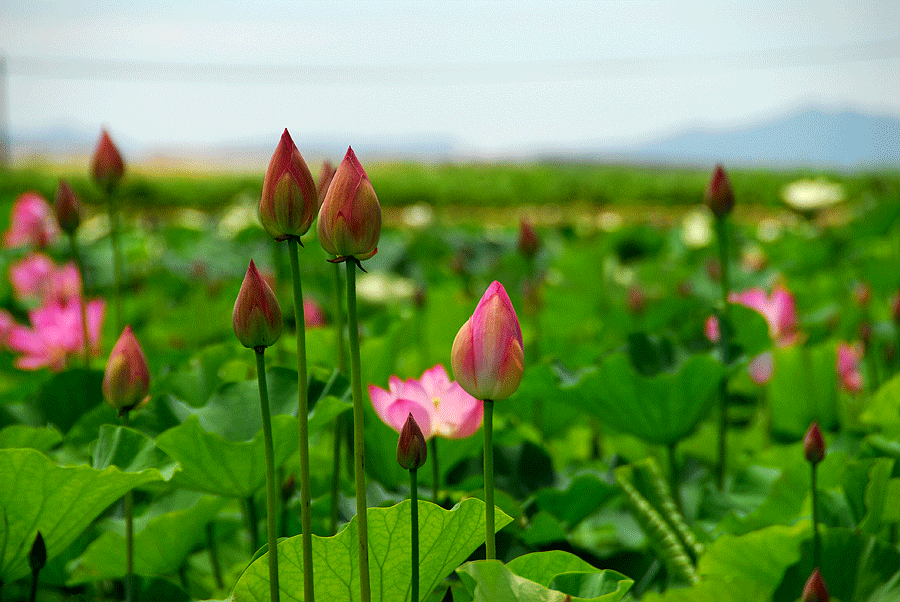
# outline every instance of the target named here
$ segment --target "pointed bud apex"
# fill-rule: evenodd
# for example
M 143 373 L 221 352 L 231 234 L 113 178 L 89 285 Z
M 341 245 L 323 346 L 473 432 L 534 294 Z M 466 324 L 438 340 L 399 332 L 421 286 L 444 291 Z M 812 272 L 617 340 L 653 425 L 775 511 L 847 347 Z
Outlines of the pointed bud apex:
M 732 188 L 728 177 L 722 165 L 718 164 L 716 167 L 708 187 L 705 194 L 705 201 L 716 217 L 720 219 L 729 214 L 732 210 L 735 202 Z
M 521 220 L 518 242 L 518 251 L 529 260 L 533 260 L 540 246 L 540 241 L 537 233 L 531 223 L 526 220 Z
M 251 261 L 236 301 L 233 313 L 233 327 L 238 339 L 244 347 L 253 348 L 268 347 L 275 343 L 280 336 L 283 326 L 281 310 L 273 291 L 263 279 L 252 260 Z
M 93 179 L 98 186 L 108 193 L 115 189 L 124 174 L 125 167 L 124 162 L 117 148 L 110 138 L 108 132 L 104 129 L 93 156 L 91 166 Z
M 326 193 L 319 215 L 317 227 L 319 241 L 325 251 L 339 259 L 353 257 L 360 261 L 375 256 L 381 229 L 381 209 L 374 191 L 365 171 L 350 148 L 335 173 Z
M 804 453 L 807 461 L 813 464 L 820 462 L 824 458 L 825 452 L 825 445 L 821 431 L 817 422 L 813 422 L 808 429 L 803 439 Z
M 277 240 L 284 240 L 291 236 L 301 236 L 308 231 L 318 210 L 318 202 L 315 184 L 306 163 L 300 154 L 286 128 L 270 161 L 265 177 L 259 208 L 260 220 L 267 232 Z
M 815 568 L 805 585 L 802 592 L 801 602 L 829 602 L 829 594 L 825 584 L 821 576 L 818 568 Z
M 112 349 L 106 368 L 103 381 L 103 392 L 108 404 L 119 411 L 120 415 L 136 408 L 147 400 L 150 386 L 150 378 L 148 365 L 144 354 L 129 325 L 125 329 Z
M 46 565 L 47 557 L 47 552 L 44 540 L 40 531 L 38 531 L 28 555 L 29 565 L 33 573 L 40 571 Z
M 453 602 L 452 588 L 448 588 L 444 596 L 441 601 L 442 602 Z
M 406 470 L 415 470 L 424 465 L 427 455 L 427 447 L 424 435 L 414 418 L 411 411 L 401 431 L 398 443 L 397 454 L 398 463 Z
M 457 380 L 466 392 L 480 400 L 502 400 L 513 394 L 518 387 L 523 374 L 524 364 L 523 340 L 518 318 L 503 285 L 495 281 L 488 288 L 478 304 L 472 316 L 461 328 L 454 341 L 451 352 L 452 367 Z
M 65 180 L 60 179 L 57 188 L 55 198 L 55 209 L 57 220 L 61 229 L 67 233 L 72 234 L 80 224 L 80 203 L 74 192 Z
M 318 205 L 320 209 L 329 186 L 335 174 L 335 168 L 329 160 L 324 160 L 319 176 L 317 184 L 318 198 Z

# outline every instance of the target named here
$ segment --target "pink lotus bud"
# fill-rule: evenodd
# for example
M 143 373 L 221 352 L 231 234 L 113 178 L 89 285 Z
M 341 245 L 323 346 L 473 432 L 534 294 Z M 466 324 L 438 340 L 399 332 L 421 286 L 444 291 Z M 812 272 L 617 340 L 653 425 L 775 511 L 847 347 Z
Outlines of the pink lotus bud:
M 803 440 L 804 452 L 806 460 L 813 464 L 821 462 L 825 454 L 825 445 L 821 431 L 817 422 L 813 422 L 808 429 Z
M 92 159 L 92 176 L 96 184 L 108 193 L 115 189 L 124 174 L 125 166 L 121 155 L 104 128 Z
M 397 450 L 397 456 L 398 462 L 405 470 L 415 470 L 424 465 L 427 455 L 427 447 L 425 438 L 412 413 L 410 412 L 404 425 L 400 433 Z
M 462 326 L 453 343 L 451 357 L 453 370 L 460 385 L 472 396 L 481 400 L 502 400 L 514 394 L 523 376 L 524 362 L 523 341 L 519 322 L 511 302 L 502 284 L 495 281 L 488 288 L 479 302 L 471 318 Z
M 728 177 L 722 165 L 718 164 L 716 167 L 705 194 L 705 201 L 716 217 L 720 219 L 727 215 L 732 211 L 735 201 L 733 191 Z
M 518 249 L 521 254 L 531 261 L 534 258 L 540 246 L 540 239 L 532 224 L 526 220 L 522 220 L 520 224 L 518 243 Z
M 44 249 L 59 233 L 59 228 L 54 217 L 52 208 L 40 194 L 32 191 L 24 193 L 17 198 L 12 208 L 9 229 L 5 232 L 3 243 L 5 247 L 16 247 L 29 245 Z
M 283 327 L 282 314 L 276 298 L 272 290 L 259 273 L 252 259 L 243 282 L 233 310 L 233 327 L 237 337 L 243 346 L 254 349 L 267 347 L 273 345 L 279 337 Z
M 259 208 L 260 219 L 267 232 L 277 240 L 285 240 L 291 236 L 300 237 L 308 231 L 318 210 L 318 203 L 315 185 L 308 167 L 291 138 L 286 128 L 270 161 L 265 177 Z
M 120 415 L 136 408 L 147 400 L 150 386 L 150 375 L 146 358 L 129 325 L 125 329 L 112 349 L 105 371 L 102 387 L 107 403 L 113 408 L 118 410 Z
M 55 196 L 55 208 L 57 220 L 61 229 L 70 234 L 74 232 L 80 224 L 81 219 L 80 214 L 80 203 L 74 192 L 65 180 L 60 179 L 58 185 Z
M 815 568 L 805 585 L 802 592 L 801 602 L 829 602 L 830 599 L 828 591 L 820 573 L 819 568 Z
M 325 160 L 320 171 L 317 184 L 318 198 L 318 205 L 320 209 L 325 196 L 335 173 L 335 169 L 329 160 Z
M 837 348 L 837 371 L 841 387 L 852 394 L 858 394 L 863 388 L 862 375 L 859 366 L 863 352 L 858 347 L 842 341 Z
M 361 260 L 370 258 L 376 253 L 381 227 L 381 209 L 374 191 L 365 171 L 350 148 L 338 168 L 326 193 L 319 215 L 317 230 L 320 243 L 327 253 L 337 256 L 337 261 L 352 257 Z

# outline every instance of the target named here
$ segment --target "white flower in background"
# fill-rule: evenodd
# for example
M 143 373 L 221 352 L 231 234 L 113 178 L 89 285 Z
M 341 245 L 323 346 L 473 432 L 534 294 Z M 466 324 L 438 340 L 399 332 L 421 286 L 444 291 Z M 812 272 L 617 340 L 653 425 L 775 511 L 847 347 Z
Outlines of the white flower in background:
M 372 272 L 361 275 L 357 282 L 357 292 L 360 297 L 372 303 L 382 303 L 399 300 L 411 299 L 415 293 L 416 288 L 412 280 L 399 276 L 390 275 L 379 272 Z
M 420 229 L 428 226 L 432 224 L 434 220 L 434 211 L 430 205 L 426 203 L 418 203 L 418 204 L 407 206 L 402 211 L 402 217 L 404 224 L 413 229 Z
M 789 207 L 799 211 L 812 211 L 832 206 L 845 200 L 845 192 L 840 184 L 830 182 L 821 178 L 815 180 L 805 179 L 794 181 L 784 187 L 781 194 L 784 201 Z
M 686 246 L 692 248 L 701 248 L 710 244 L 713 235 L 712 230 L 712 217 L 709 211 L 705 207 L 693 209 L 686 214 L 682 221 L 681 237 Z

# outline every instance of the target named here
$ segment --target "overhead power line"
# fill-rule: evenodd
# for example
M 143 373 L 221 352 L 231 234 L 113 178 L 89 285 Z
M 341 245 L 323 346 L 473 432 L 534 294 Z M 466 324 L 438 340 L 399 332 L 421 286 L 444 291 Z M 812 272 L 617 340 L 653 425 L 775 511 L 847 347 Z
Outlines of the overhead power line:
M 895 60 L 900 59 L 900 39 L 852 44 L 774 48 L 737 52 L 619 57 L 590 60 L 549 60 L 415 64 L 327 65 L 156 62 L 132 60 L 106 60 L 56 57 L 8 56 L 7 65 L 9 76 L 47 79 L 184 81 L 189 82 L 349 85 L 455 85 L 471 83 L 542 82 L 580 80 L 628 79 L 661 73 L 668 76 L 690 76 L 701 70 L 713 71 L 773 69 Z M 678 73 L 679 68 L 692 71 Z

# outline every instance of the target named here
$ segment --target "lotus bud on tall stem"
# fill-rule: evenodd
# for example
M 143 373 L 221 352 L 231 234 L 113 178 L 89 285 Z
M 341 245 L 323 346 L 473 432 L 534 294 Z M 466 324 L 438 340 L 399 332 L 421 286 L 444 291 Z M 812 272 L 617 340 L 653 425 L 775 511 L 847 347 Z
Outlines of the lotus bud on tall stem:
M 496 280 L 488 288 L 479 302 L 472 316 L 461 328 L 454 341 L 451 353 L 452 366 L 456 379 L 465 391 L 484 402 L 484 468 L 486 516 L 486 559 L 496 559 L 494 518 L 493 457 L 492 437 L 494 401 L 506 399 L 516 391 L 522 378 L 524 367 L 523 341 L 518 318 L 504 287 Z
M 333 258 L 328 260 L 335 263 L 346 262 L 347 305 L 353 414 L 354 471 L 356 492 L 360 594 L 362 602 L 371 602 L 369 570 L 366 489 L 364 461 L 364 419 L 356 292 L 356 267 L 361 268 L 360 261 L 376 255 L 381 226 L 381 208 L 368 176 L 352 150 L 348 150 L 327 188 L 319 213 L 317 231 L 320 244 Z
M 288 240 L 295 315 L 298 383 L 299 456 L 300 472 L 302 548 L 304 575 L 304 601 L 314 602 L 313 575 L 310 478 L 309 472 L 308 393 L 304 305 L 299 266 L 299 255 L 300 237 L 309 230 L 319 208 L 316 187 L 308 167 L 291 138 L 289 132 L 285 129 L 266 172 L 259 209 L 260 218 L 265 230 L 277 240 Z
M 107 201 L 109 222 L 113 259 L 115 323 L 117 330 L 123 328 L 122 295 L 121 289 L 122 275 L 122 262 L 121 247 L 119 238 L 121 229 L 119 213 L 115 198 L 115 193 L 124 174 L 125 166 L 121 155 L 104 128 L 93 156 L 91 167 L 91 174 L 94 181 L 103 192 Z
M 818 422 L 813 422 L 808 429 L 803 440 L 805 458 L 811 465 L 811 497 L 813 528 L 814 533 L 813 542 L 813 554 L 814 566 L 820 566 L 821 560 L 821 541 L 818 522 L 817 464 L 824 459 L 825 451 L 825 444 Z
M 427 455 L 427 446 L 424 435 L 414 418 L 412 413 L 409 413 L 398 440 L 397 455 L 398 463 L 410 473 L 411 513 L 410 531 L 411 535 L 411 595 L 410 599 L 415 602 L 419 601 L 419 556 L 417 470 L 424 465 Z
M 727 366 L 731 363 L 730 342 L 732 325 L 729 298 L 730 288 L 728 242 L 728 217 L 734 206 L 734 195 L 728 177 L 722 165 L 717 165 L 705 194 L 706 203 L 714 215 L 721 274 L 720 278 L 722 307 L 719 322 L 721 335 L 719 339 L 722 362 Z M 720 417 L 718 441 L 717 485 L 720 490 L 724 490 L 727 466 L 728 394 L 727 371 L 720 384 Z
M 111 351 L 104 375 L 102 386 L 105 399 L 110 406 L 118 411 L 123 427 L 129 427 L 129 412 L 148 402 L 150 381 L 149 370 L 146 358 L 129 325 L 125 329 Z M 126 601 L 131 602 L 134 598 L 133 567 L 133 495 L 130 490 L 123 496 L 126 525 L 126 572 L 125 583 Z
M 255 350 L 258 383 L 263 429 L 266 465 L 267 521 L 270 602 L 278 602 L 280 598 L 278 571 L 277 526 L 277 512 L 278 494 L 274 461 L 274 448 L 264 355 L 266 347 L 273 345 L 280 336 L 283 327 L 282 314 L 275 295 L 259 273 L 252 259 L 234 307 L 233 316 L 233 326 L 236 336 L 243 346 Z
M 826 585 L 821 576 L 818 566 L 816 566 L 806 583 L 802 591 L 801 602 L 829 602 L 830 598 Z

